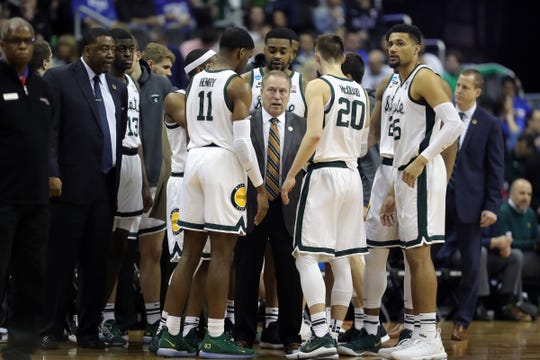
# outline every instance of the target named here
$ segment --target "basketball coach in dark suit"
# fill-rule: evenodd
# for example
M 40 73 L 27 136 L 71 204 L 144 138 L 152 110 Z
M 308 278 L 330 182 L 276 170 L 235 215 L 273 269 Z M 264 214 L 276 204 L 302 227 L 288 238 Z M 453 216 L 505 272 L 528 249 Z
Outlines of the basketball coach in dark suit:
M 50 161 L 51 187 L 54 196 L 51 201 L 51 217 L 46 259 L 46 292 L 41 345 L 43 349 L 56 349 L 63 333 L 75 264 L 77 267 L 77 308 L 78 318 L 77 343 L 79 347 L 98 348 L 106 347 L 98 338 L 98 326 L 103 305 L 108 249 L 111 237 L 117 197 L 117 191 L 121 162 L 121 146 L 127 121 L 127 90 L 124 84 L 108 74 L 114 59 L 115 41 L 105 29 L 93 28 L 84 36 L 82 44 L 82 57 L 73 63 L 46 71 L 44 77 L 51 85 L 55 93 L 58 112 L 55 120 Z
M 453 172 L 448 183 L 446 202 L 446 233 L 455 231 L 461 258 L 462 277 L 458 289 L 458 308 L 454 317 L 453 340 L 465 340 L 467 336 L 466 330 L 475 315 L 479 280 L 478 272 L 481 251 L 482 229 L 496 222 L 502 198 L 502 192 L 504 172 L 504 147 L 502 131 L 498 119 L 476 104 L 476 100 L 481 94 L 484 81 L 481 74 L 473 69 L 466 69 L 459 75 L 454 96 L 457 108 L 466 130 L 459 139 L 459 147 Z
M 297 185 L 290 194 L 291 204 L 284 206 L 279 195 L 281 182 L 287 174 L 296 154 L 306 129 L 306 118 L 285 111 L 288 103 L 291 84 L 290 77 L 281 71 L 275 70 L 264 75 L 261 90 L 262 107 L 251 113 L 251 136 L 261 173 L 265 175 L 265 186 L 269 196 L 269 209 L 266 217 L 259 226 L 254 226 L 253 220 L 256 212 L 256 192 L 253 185 L 249 184 L 247 203 L 248 227 L 247 236 L 239 238 L 235 254 L 236 274 L 234 339 L 243 346 L 252 347 L 257 331 L 257 322 L 259 283 L 267 240 L 270 244 L 275 264 L 279 311 L 278 321 L 279 337 L 286 350 L 295 350 L 300 342 L 299 332 L 302 321 L 302 295 L 299 276 L 292 254 L 292 250 L 296 207 L 300 195 L 301 174 L 297 179 Z

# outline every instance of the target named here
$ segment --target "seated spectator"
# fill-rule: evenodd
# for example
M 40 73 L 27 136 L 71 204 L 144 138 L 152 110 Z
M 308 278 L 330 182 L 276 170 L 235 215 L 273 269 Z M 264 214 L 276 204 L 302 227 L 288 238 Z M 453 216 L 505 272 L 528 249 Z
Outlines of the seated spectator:
M 59 37 L 54 54 L 51 67 L 54 67 L 66 64 L 69 64 L 77 60 L 79 54 L 77 46 L 77 42 L 74 36 L 70 34 L 64 34 Z
M 462 55 L 460 51 L 456 49 L 450 49 L 446 54 L 445 62 L 444 67 L 444 71 L 442 75 L 443 79 L 448 82 L 453 93 L 454 93 L 460 71 L 461 71 Z
M 367 65 L 364 76 L 362 79 L 362 86 L 367 89 L 376 89 L 379 84 L 382 80 L 382 79 L 394 71 L 385 63 L 386 57 L 383 51 L 379 49 L 374 49 L 369 52 L 368 57 Z
M 500 232 L 497 222 L 491 226 L 483 229 L 482 244 L 487 251 L 487 273 L 485 268 L 481 269 L 480 274 L 485 274 L 485 279 L 480 280 L 481 287 L 491 279 L 496 278 L 500 278 L 500 286 L 497 291 L 496 300 L 496 315 L 498 319 L 516 321 L 531 321 L 531 316 L 521 311 L 517 305 L 521 300 L 522 287 L 521 276 L 523 265 L 523 254 L 520 250 L 512 248 L 512 236 L 511 232 Z M 479 303 L 483 303 L 480 295 L 489 295 L 489 285 L 487 288 L 487 294 L 479 294 Z
M 376 48 L 379 46 L 378 41 L 381 36 L 383 36 L 386 30 L 381 11 L 375 7 L 372 0 L 344 0 L 345 8 L 347 9 L 346 14 L 346 28 L 355 31 L 363 30 L 370 34 L 371 40 L 368 45 L 368 49 Z
M 537 151 L 539 151 L 540 149 L 540 109 L 533 109 L 530 116 L 527 118 L 526 129 L 525 131 L 533 135 L 535 139 L 535 146 Z
M 508 185 L 513 183 L 517 178 L 524 177 L 525 173 L 525 164 L 530 157 L 535 153 L 534 135 L 525 133 L 520 135 L 514 148 L 507 150 L 505 161 L 505 181 Z
M 341 0 L 321 0 L 318 6 L 313 9 L 313 24 L 318 33 L 334 33 L 345 24 L 345 10 Z
M 314 51 L 315 37 L 315 33 L 308 31 L 302 32 L 299 36 L 299 48 L 296 57 L 293 62 L 292 67 L 293 70 L 297 71 L 308 59 L 313 59 L 315 55 Z
M 532 186 L 530 182 L 522 178 L 518 178 L 511 184 L 509 199 L 502 204 L 498 220 L 499 228 L 499 233 L 504 234 L 510 232 L 513 238 L 512 245 L 512 249 L 519 249 L 523 254 L 523 264 L 522 279 L 533 280 L 540 284 L 540 254 L 538 221 L 534 210 L 530 207 L 532 194 Z
M 520 87 L 518 81 L 514 76 L 505 76 L 501 83 L 503 95 L 499 105 L 500 109 L 499 117 L 503 120 L 503 131 L 507 140 L 507 147 L 511 149 L 514 147 L 517 137 L 526 129 L 526 120 L 531 114 L 532 110 L 527 101 L 527 100 L 520 95 Z

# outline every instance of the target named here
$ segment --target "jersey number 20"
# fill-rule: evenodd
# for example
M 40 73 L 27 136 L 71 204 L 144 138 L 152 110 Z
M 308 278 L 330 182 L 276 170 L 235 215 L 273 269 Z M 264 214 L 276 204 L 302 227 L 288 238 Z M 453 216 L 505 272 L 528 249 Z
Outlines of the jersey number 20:
M 360 130 L 364 127 L 365 113 L 365 103 L 361 101 L 355 100 L 351 102 L 348 98 L 340 98 L 338 102 L 340 105 L 344 104 L 345 106 L 339 109 L 337 119 L 336 125 L 342 127 L 350 127 L 356 130 Z

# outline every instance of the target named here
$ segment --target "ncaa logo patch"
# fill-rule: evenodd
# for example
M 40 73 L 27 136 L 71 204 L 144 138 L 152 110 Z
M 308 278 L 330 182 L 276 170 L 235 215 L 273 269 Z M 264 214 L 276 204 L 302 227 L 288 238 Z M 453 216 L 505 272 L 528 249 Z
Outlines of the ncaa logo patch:
M 246 210 L 247 197 L 245 184 L 238 184 L 233 190 L 231 196 L 231 201 L 234 207 L 239 210 L 242 211 Z
M 173 235 L 176 235 L 180 234 L 181 230 L 179 223 L 180 216 L 178 208 L 174 208 L 170 213 L 171 227 Z

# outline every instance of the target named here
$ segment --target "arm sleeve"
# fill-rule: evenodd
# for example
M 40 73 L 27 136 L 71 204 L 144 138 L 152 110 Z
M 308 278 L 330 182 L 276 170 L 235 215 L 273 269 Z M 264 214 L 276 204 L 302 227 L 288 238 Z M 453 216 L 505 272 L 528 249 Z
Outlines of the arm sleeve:
M 436 106 L 434 110 L 437 117 L 442 119 L 444 124 L 439 132 L 431 141 L 429 146 L 420 154 L 429 161 L 434 157 L 439 154 L 447 147 L 450 145 L 462 134 L 464 127 L 456 109 L 450 102 L 445 102 Z
M 259 170 L 259 166 L 253 145 L 250 138 L 250 121 L 248 118 L 243 120 L 238 120 L 233 122 L 233 135 L 234 137 L 233 148 L 239 159 L 242 166 L 247 173 L 249 178 L 255 187 L 258 187 L 263 184 L 263 180 Z

